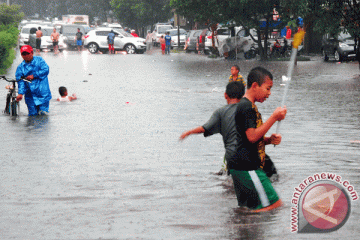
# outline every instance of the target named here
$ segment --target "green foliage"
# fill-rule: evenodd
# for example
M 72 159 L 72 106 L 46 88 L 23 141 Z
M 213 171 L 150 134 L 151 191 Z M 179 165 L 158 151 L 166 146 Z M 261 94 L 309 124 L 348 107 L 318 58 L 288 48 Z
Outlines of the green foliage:
M 6 69 L 10 67 L 15 57 L 15 52 L 14 47 L 16 47 L 18 38 L 19 31 L 17 28 L 18 23 L 21 21 L 23 14 L 19 12 L 20 6 L 14 5 L 8 6 L 4 4 L 0 4 L 0 22 L 1 20 L 0 29 L 0 73 L 3 74 L 6 70 Z
M 0 25 L 10 25 L 15 23 L 15 24 L 20 22 L 24 15 L 23 13 L 19 12 L 19 10 L 21 6 L 17 5 L 12 5 L 8 6 L 5 4 L 0 4 Z
M 138 28 L 143 27 L 154 24 L 154 23 L 167 21 L 171 16 L 171 9 L 169 5 L 169 0 L 112 0 L 111 5 L 116 15 L 119 20 L 124 26 L 128 26 L 134 28 Z

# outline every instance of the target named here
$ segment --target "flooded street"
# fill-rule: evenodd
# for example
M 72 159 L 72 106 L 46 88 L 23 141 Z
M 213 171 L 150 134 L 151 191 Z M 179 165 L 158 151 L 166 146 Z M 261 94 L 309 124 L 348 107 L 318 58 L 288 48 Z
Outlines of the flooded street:
M 227 185 L 227 177 L 215 175 L 223 164 L 224 148 L 221 135 L 205 138 L 201 135 L 188 137 L 183 143 L 178 141 L 180 134 L 184 131 L 204 124 L 216 109 L 226 104 L 224 93 L 232 65 L 239 64 L 244 78 L 254 66 L 264 66 L 274 74 L 274 84 L 270 98 L 257 106 L 265 121 L 280 104 L 284 88 L 281 84 L 281 76 L 287 73 L 287 62 L 229 61 L 208 58 L 194 54 L 174 53 L 165 57 L 157 50 L 148 53 L 135 55 L 113 55 L 91 54 L 87 52 L 40 53 L 50 67 L 49 82 L 53 97 L 50 103 L 50 116 L 28 117 L 25 102 L 21 102 L 21 116 L 15 119 L 5 115 L 0 115 L 2 143 L 0 167 L 0 239 L 315 239 L 355 239 L 359 237 L 360 206 L 359 201 L 352 201 L 350 217 L 344 226 L 335 232 L 323 234 L 305 234 L 291 233 L 291 199 L 295 188 L 306 178 L 317 173 L 327 172 L 334 173 L 349 181 L 360 194 L 360 81 L 358 65 L 352 62 L 343 63 L 327 62 L 315 58 L 311 61 L 301 62 L 295 67 L 286 102 L 288 113 L 281 126 L 282 144 L 276 147 L 268 146 L 266 150 L 276 164 L 280 177 L 274 186 L 284 203 L 280 209 L 260 214 L 250 214 L 238 211 L 235 193 Z M 57 102 L 59 86 L 67 87 L 69 94 L 76 93 L 79 100 L 69 103 Z M 5 108 L 6 82 L 0 82 L 0 109 Z M 7 75 L 13 78 L 17 66 L 22 60 L 19 54 Z M 275 125 L 269 133 L 275 132 Z

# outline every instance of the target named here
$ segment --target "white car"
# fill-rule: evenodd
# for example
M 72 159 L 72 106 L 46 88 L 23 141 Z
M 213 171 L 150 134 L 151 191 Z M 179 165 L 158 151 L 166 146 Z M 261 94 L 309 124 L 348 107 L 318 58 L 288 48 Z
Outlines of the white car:
M 241 27 L 235 27 L 236 37 L 235 36 L 231 36 L 231 32 L 230 29 L 226 29 L 222 28 L 217 30 L 217 36 L 218 44 L 219 44 L 218 48 L 220 55 L 223 55 L 225 52 L 229 52 L 235 49 L 239 52 L 246 52 L 250 50 L 250 49 L 254 44 L 255 43 L 248 32 L 243 28 Z M 254 37 L 256 41 L 257 35 L 256 37 L 256 32 L 254 29 L 250 29 L 251 33 Z
M 35 33 L 38 29 L 39 26 L 42 26 L 39 24 L 30 24 L 23 26 L 20 32 L 19 37 L 19 46 L 21 47 L 29 44 L 29 37 L 31 33 Z
M 174 47 L 178 47 L 178 29 L 170 29 L 172 30 L 168 30 L 169 34 L 171 37 L 171 46 Z M 184 46 L 185 44 L 187 33 L 187 31 L 183 29 L 180 29 L 180 46 Z
M 40 49 L 41 51 L 46 50 L 54 51 L 53 50 L 53 42 L 51 39 L 51 35 L 53 31 L 53 27 L 42 27 L 41 30 L 43 34 L 43 35 L 41 38 L 41 44 Z M 58 43 L 58 49 L 61 53 L 65 48 L 66 50 L 67 46 L 64 42 L 63 36 L 61 35 L 60 35 Z M 29 45 L 33 47 L 35 51 L 36 45 L 36 34 L 34 33 L 35 34 L 30 34 L 29 39 Z
M 99 51 L 106 53 L 109 47 L 107 37 L 111 30 L 113 30 L 115 34 L 114 45 L 115 51 L 119 51 L 124 50 L 129 54 L 140 53 L 144 53 L 146 49 L 145 38 L 134 37 L 130 34 L 120 29 L 115 30 L 111 28 L 98 28 L 90 31 L 84 36 L 84 46 L 88 49 L 90 53 L 95 53 Z
M 173 26 L 168 24 L 156 24 L 154 30 L 152 34 L 152 41 L 154 46 L 159 46 L 160 44 L 159 40 L 162 35 L 165 36 L 166 32 L 169 30 L 173 29 Z

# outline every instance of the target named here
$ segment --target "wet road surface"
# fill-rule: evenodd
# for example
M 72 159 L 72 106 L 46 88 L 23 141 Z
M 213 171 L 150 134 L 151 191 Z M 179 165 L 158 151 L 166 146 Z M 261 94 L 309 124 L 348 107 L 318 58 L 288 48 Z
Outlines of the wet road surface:
M 273 184 L 285 204 L 282 208 L 267 213 L 251 214 L 239 211 L 235 195 L 225 176 L 214 175 L 221 169 L 224 152 L 221 136 L 214 136 L 206 139 L 202 136 L 191 136 L 181 143 L 177 140 L 183 131 L 204 124 L 215 110 L 226 103 L 223 95 L 232 64 L 238 64 L 245 78 L 253 66 L 263 65 L 274 74 L 274 84 L 271 97 L 258 107 L 265 121 L 281 102 L 284 89 L 281 85 L 281 76 L 287 73 L 287 62 L 227 61 L 191 54 L 177 53 L 163 57 L 158 50 L 140 55 L 92 55 L 87 52 L 40 53 L 50 67 L 49 81 L 53 97 L 50 104 L 50 116 L 28 117 L 26 106 L 22 101 L 21 117 L 15 119 L 4 115 L 0 116 L 2 140 L 0 170 L 1 183 L 0 239 L 314 239 L 356 239 L 359 235 L 360 208 L 359 201 L 352 201 L 351 215 L 346 224 L 336 232 L 324 234 L 303 234 L 291 233 L 290 222 L 291 199 L 295 188 L 307 177 L 317 173 L 332 172 L 348 180 L 360 193 L 360 143 L 359 111 L 360 85 L 358 65 L 351 62 L 339 64 L 332 62 L 325 63 L 319 59 L 307 62 L 298 62 L 289 90 L 286 102 L 288 113 L 281 126 L 283 143 L 276 147 L 268 146 L 267 151 L 277 166 L 281 179 Z M 70 103 L 60 103 L 56 101 L 59 86 L 66 86 L 69 94 L 76 93 L 79 99 Z M 5 104 L 5 83 L 0 83 L 1 109 Z M 13 76 L 21 59 L 19 54 L 7 76 Z

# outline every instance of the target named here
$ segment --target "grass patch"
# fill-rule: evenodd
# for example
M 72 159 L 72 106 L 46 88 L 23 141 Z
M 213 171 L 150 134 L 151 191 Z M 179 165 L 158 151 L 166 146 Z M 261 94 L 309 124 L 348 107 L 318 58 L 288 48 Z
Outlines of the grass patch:
M 172 48 L 171 53 L 184 53 L 185 51 L 186 50 L 179 48 L 181 49 L 173 49 Z

